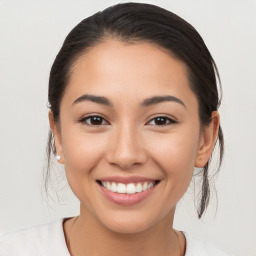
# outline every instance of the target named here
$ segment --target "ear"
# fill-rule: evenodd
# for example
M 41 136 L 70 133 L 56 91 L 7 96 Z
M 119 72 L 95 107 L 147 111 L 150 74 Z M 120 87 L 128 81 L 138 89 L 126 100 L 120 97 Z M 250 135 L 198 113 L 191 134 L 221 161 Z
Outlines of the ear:
M 211 155 L 213 149 L 218 135 L 219 125 L 220 119 L 219 114 L 217 111 L 213 111 L 212 114 L 211 118 L 211 122 L 208 126 L 204 128 L 201 135 L 199 148 L 196 159 L 195 166 L 195 167 L 202 168 L 205 166 L 209 159 Z
M 62 147 L 61 137 L 60 130 L 58 126 L 54 120 L 53 113 L 50 111 L 49 110 L 48 116 L 49 120 L 49 124 L 52 132 L 53 134 L 54 139 L 54 143 L 56 150 L 56 155 L 61 157 L 60 158 L 58 161 L 58 162 L 62 164 L 64 163 L 64 157 Z

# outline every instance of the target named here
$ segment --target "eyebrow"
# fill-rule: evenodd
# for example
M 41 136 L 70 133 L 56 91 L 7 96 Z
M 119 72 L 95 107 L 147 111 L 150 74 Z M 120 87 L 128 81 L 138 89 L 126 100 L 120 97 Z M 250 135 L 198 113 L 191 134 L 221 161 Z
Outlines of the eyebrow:
M 186 106 L 183 101 L 182 101 L 178 98 L 174 96 L 167 95 L 165 96 L 156 96 L 145 99 L 140 105 L 144 107 L 150 106 L 156 104 L 169 101 L 178 103 L 182 105 L 186 108 Z M 113 106 L 113 105 L 107 98 L 102 96 L 98 96 L 86 94 L 84 94 L 75 100 L 72 105 L 85 101 L 89 101 L 101 104 L 108 106 Z
M 105 97 L 92 95 L 86 94 L 85 94 L 81 96 L 74 101 L 72 105 L 76 104 L 83 101 L 89 101 L 101 104 L 108 106 L 113 106 L 113 104 Z
M 157 96 L 145 99 L 141 104 L 141 106 L 149 106 L 160 103 L 168 101 L 174 102 L 178 103 L 182 105 L 186 108 L 186 106 L 183 101 L 182 101 L 178 98 L 174 96 L 166 95 L 168 96 Z

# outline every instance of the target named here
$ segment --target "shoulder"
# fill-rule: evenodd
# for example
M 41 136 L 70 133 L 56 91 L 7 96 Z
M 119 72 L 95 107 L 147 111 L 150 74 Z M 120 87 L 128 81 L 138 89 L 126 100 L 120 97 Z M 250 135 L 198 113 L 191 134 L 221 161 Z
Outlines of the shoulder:
M 0 255 L 9 256 L 18 256 L 46 255 L 58 255 L 69 256 L 65 241 L 62 223 L 63 223 L 63 218 L 54 222 L 24 229 L 14 232 L 5 233 L 0 235 Z
M 225 253 L 213 245 L 207 242 L 198 240 L 194 238 L 193 238 L 189 235 L 187 233 L 183 232 L 186 238 L 186 252 L 185 256 L 217 256 L 215 255 L 222 256 L 232 256 Z

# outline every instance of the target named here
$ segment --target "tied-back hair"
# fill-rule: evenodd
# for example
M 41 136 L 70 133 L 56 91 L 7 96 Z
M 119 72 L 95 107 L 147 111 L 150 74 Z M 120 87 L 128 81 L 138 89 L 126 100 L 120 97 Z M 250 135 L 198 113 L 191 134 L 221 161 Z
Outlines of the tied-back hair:
M 169 11 L 154 5 L 139 3 L 122 3 L 110 7 L 83 20 L 76 26 L 72 30 L 68 35 L 55 59 L 50 72 L 48 96 L 49 107 L 57 124 L 59 123 L 60 109 L 60 103 L 63 96 L 70 77 L 70 69 L 79 56 L 90 50 L 94 46 L 105 40 L 112 38 L 129 44 L 133 44 L 137 42 L 147 42 L 161 48 L 186 64 L 188 71 L 188 78 L 190 82 L 190 86 L 197 98 L 199 105 L 199 116 L 202 129 L 211 123 L 211 113 L 218 110 L 221 100 L 221 83 L 217 67 L 202 38 L 193 26 L 175 14 Z M 209 172 L 210 159 L 201 171 L 202 179 L 200 198 L 200 202 L 198 208 L 198 217 L 201 218 L 209 203 L 210 195 Z M 47 149 L 47 165 L 45 176 L 46 192 L 50 174 L 51 157 L 56 154 L 53 135 L 50 129 L 49 133 Z M 218 137 L 216 143 L 219 148 L 219 159 L 215 174 L 217 173 L 221 165 L 224 151 L 224 140 L 221 126 L 219 126 Z

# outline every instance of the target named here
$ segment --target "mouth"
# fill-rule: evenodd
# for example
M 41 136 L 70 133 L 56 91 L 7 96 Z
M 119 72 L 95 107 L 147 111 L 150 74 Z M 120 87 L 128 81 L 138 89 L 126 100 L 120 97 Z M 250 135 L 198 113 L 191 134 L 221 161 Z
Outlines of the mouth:
M 157 185 L 160 181 L 161 180 L 154 180 L 142 181 L 125 183 L 105 180 L 97 180 L 97 182 L 100 186 L 104 188 L 108 191 L 119 194 L 125 194 L 130 195 L 140 193 L 149 190 Z

